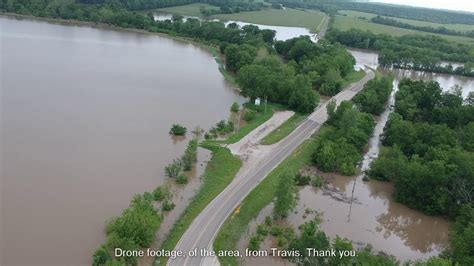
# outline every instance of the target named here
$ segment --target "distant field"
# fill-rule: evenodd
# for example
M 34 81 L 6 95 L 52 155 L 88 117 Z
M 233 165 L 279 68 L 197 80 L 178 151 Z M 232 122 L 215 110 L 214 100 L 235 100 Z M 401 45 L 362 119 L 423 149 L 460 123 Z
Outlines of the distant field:
M 302 27 L 310 29 L 312 31 L 318 31 L 326 15 L 324 13 L 317 11 L 304 11 L 293 9 L 280 10 L 268 8 L 260 11 L 245 12 L 230 14 L 221 14 L 210 17 L 211 18 L 226 20 L 234 20 L 266 25 L 283 26 Z M 200 11 L 200 7 L 203 6 L 207 8 L 217 8 L 207 4 L 192 4 L 188 5 L 167 8 L 157 9 L 159 11 L 176 14 L 192 16 L 201 16 Z
M 302 27 L 310 29 L 312 31 L 317 31 L 325 18 L 325 14 L 317 11 L 304 11 L 286 8 L 286 10 L 268 9 L 259 11 L 235 13 L 233 14 L 220 14 L 213 17 L 224 20 L 237 20 L 247 22 L 267 25 L 284 26 Z
M 402 22 L 417 26 L 430 26 L 435 28 L 440 27 L 445 27 L 445 28 L 454 30 L 459 31 L 469 31 L 474 30 L 474 25 L 460 24 L 445 24 L 428 22 L 409 19 L 406 19 L 393 17 L 381 16 L 384 17 L 389 18 Z M 377 16 L 376 14 L 361 12 L 349 10 L 342 10 L 338 13 L 344 14 L 350 17 L 364 17 L 368 19 L 370 19 L 373 17 Z
M 354 11 L 340 11 L 341 14 L 345 14 L 347 16 L 337 15 L 335 20 L 334 27 L 341 30 L 348 30 L 352 28 L 356 28 L 362 30 L 368 30 L 377 34 L 388 34 L 394 36 L 400 36 L 408 34 L 423 34 L 436 35 L 455 42 L 467 44 L 474 45 L 474 39 L 466 37 L 445 35 L 430 33 L 419 31 L 378 24 L 370 22 L 369 19 L 377 15 L 374 14 Z M 424 23 L 435 24 L 435 23 L 416 21 L 419 23 Z M 472 26 L 466 25 L 460 25 L 460 26 L 473 28 Z M 455 26 L 459 27 L 459 25 L 447 24 L 448 25 Z M 361 17 L 365 17 L 367 19 L 361 19 Z

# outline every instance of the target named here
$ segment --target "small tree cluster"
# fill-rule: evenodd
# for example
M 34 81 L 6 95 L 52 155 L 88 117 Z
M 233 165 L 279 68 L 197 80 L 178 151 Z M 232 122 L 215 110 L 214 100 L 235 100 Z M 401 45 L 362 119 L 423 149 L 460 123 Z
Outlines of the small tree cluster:
M 179 124 L 173 124 L 171 128 L 169 133 L 176 136 L 184 136 L 186 134 L 187 130 L 187 128 Z
M 113 258 L 113 249 L 118 248 L 132 250 L 137 250 L 142 248 L 149 247 L 154 240 L 156 233 L 160 226 L 162 218 L 154 208 L 151 196 L 139 195 L 135 195 L 129 207 L 123 211 L 121 215 L 108 223 L 106 227 L 107 240 L 106 244 L 97 249 L 93 256 L 93 265 L 109 265 L 114 259 L 124 264 L 133 265 L 137 263 L 137 257 L 129 257 Z
M 232 120 L 224 121 L 226 120 L 221 120 L 213 127 L 209 130 L 209 132 L 205 134 L 205 138 L 208 139 L 214 139 L 221 135 L 229 134 L 230 133 L 234 131 L 235 127 L 234 122 L 230 121 Z

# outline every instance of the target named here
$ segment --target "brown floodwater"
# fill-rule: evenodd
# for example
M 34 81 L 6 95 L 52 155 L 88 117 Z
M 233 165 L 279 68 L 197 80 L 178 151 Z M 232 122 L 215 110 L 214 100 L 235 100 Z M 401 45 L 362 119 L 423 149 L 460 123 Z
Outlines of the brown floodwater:
M 444 90 L 448 90 L 455 85 L 460 85 L 463 89 L 463 96 L 465 97 L 469 92 L 474 91 L 474 78 L 472 77 L 444 74 L 428 72 L 417 71 L 398 69 L 388 69 L 382 68 L 378 66 L 378 54 L 372 51 L 357 49 L 351 49 L 353 48 L 347 50 L 353 55 L 356 60 L 356 64 L 355 68 L 359 69 L 366 65 L 372 68 L 377 69 L 384 73 L 390 73 L 394 75 L 395 79 L 399 81 L 404 78 L 408 78 L 418 80 L 430 80 L 437 81 Z M 462 64 L 456 63 L 451 63 L 455 66 L 459 66 Z
M 134 194 L 153 190 L 156 186 L 167 182 L 162 171 L 165 165 L 182 154 L 188 140 L 173 139 L 167 134 L 172 123 L 181 123 L 191 129 L 198 125 L 205 129 L 220 120 L 228 117 L 231 103 L 244 101 L 224 80 L 212 55 L 197 46 L 154 35 L 81 26 L 55 24 L 35 20 L 0 17 L 1 103 L 0 107 L 1 159 L 1 265 L 90 265 L 92 252 L 104 241 L 104 223 L 127 207 Z M 184 202 L 192 194 L 200 182 L 192 181 L 185 189 Z M 209 154 L 200 152 L 200 165 L 208 161 Z M 169 228 L 171 223 L 165 219 L 164 228 Z M 183 208 L 178 204 L 176 214 Z M 172 212 L 167 219 L 174 220 Z M 177 204 L 181 196 L 176 196 Z

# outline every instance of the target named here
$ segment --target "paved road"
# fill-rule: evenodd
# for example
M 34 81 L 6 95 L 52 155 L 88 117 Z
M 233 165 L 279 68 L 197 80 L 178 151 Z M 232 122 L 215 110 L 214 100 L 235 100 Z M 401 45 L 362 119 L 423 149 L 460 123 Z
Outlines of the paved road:
M 320 128 L 320 127 L 328 118 L 326 111 L 326 104 L 323 104 L 312 113 L 303 123 L 284 139 L 278 143 L 274 153 L 269 154 L 266 158 L 262 159 L 262 163 L 256 165 L 254 171 L 245 171 L 242 175 L 235 178 L 228 187 L 215 198 L 196 218 L 177 244 L 175 250 L 182 250 L 186 255 L 190 251 L 195 249 L 212 251 L 212 246 L 214 239 L 223 223 L 234 211 L 251 191 L 275 168 L 299 146 Z M 338 104 L 342 101 L 351 99 L 358 92 L 362 89 L 364 84 L 374 77 L 374 72 L 370 71 L 363 80 L 355 84 L 333 97 Z M 211 265 L 216 263 L 215 257 L 191 257 L 187 256 L 169 260 L 167 265 Z

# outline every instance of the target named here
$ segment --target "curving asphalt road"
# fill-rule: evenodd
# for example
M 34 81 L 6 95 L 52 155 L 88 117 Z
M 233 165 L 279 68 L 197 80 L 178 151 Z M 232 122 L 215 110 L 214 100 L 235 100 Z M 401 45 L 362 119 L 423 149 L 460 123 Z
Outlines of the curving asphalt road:
M 181 250 L 186 254 L 194 249 L 212 251 L 212 244 L 220 228 L 225 221 L 241 203 L 245 198 L 264 178 L 309 137 L 315 133 L 328 118 L 326 111 L 326 103 L 320 106 L 298 127 L 290 134 L 276 145 L 275 151 L 262 159 L 261 163 L 256 165 L 252 171 L 247 171 L 234 179 L 225 190 L 220 193 L 200 214 L 192 223 L 188 229 L 183 235 L 174 250 Z M 375 77 L 374 71 L 369 70 L 366 76 L 360 81 L 352 85 L 332 98 L 339 104 L 342 101 L 352 99 L 363 87 L 365 83 Z M 209 265 L 218 264 L 216 257 L 202 257 L 198 252 L 198 256 L 194 257 L 187 256 L 174 259 L 169 259 L 167 265 L 193 265 Z

